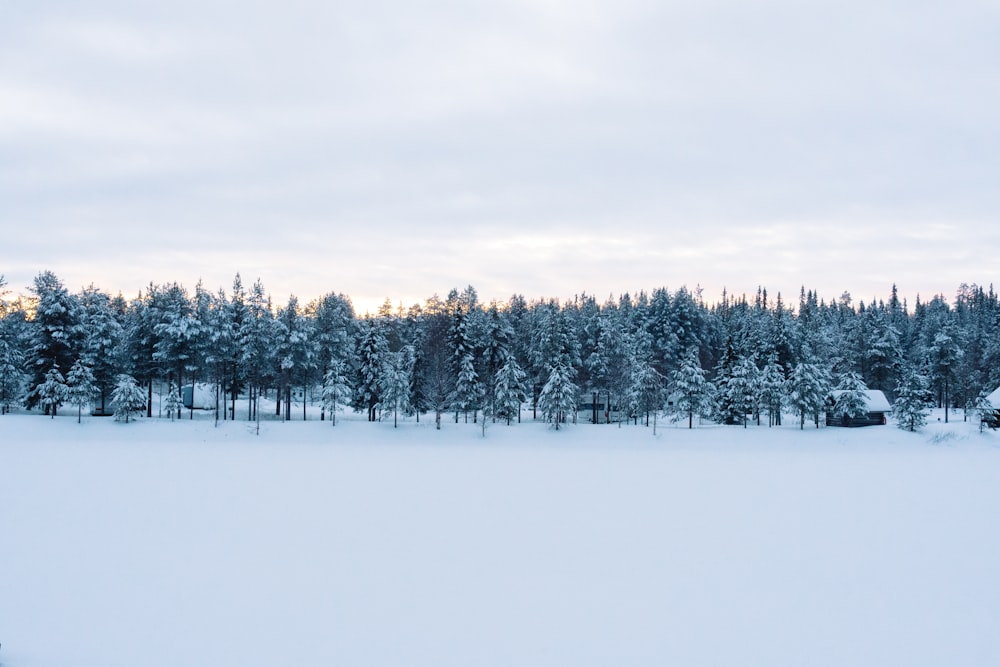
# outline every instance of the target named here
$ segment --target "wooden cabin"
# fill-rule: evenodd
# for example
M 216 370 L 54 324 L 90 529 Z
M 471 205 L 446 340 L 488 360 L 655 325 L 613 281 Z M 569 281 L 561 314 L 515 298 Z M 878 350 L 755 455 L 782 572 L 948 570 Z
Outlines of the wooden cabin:
M 993 410 L 992 414 L 986 414 L 983 416 L 983 420 L 990 428 L 1000 428 L 1000 387 L 986 397 L 987 402 L 992 406 Z
M 826 412 L 826 426 L 856 427 L 876 425 L 883 425 L 887 423 L 887 416 L 891 411 L 891 406 L 882 390 L 865 390 L 867 415 L 860 417 L 854 417 L 844 414 L 834 414 L 833 407 L 837 398 L 844 390 L 833 390 L 830 395 L 828 402 L 829 406 Z

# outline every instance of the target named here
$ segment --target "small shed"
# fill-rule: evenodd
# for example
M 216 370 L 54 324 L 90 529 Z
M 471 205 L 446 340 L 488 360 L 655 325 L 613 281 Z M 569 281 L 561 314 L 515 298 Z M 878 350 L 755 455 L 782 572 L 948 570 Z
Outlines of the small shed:
M 886 424 L 888 415 L 891 411 L 891 406 L 887 398 L 881 390 L 868 390 L 864 391 L 867 413 L 864 417 L 854 417 L 844 414 L 834 414 L 833 407 L 838 396 L 843 393 L 843 390 L 835 390 L 830 393 L 829 404 L 826 414 L 826 426 L 834 426 L 855 427 Z
M 216 408 L 216 394 L 214 385 L 203 383 L 195 383 L 197 384 L 183 386 L 181 393 L 183 406 L 187 409 L 200 409 L 211 410 Z

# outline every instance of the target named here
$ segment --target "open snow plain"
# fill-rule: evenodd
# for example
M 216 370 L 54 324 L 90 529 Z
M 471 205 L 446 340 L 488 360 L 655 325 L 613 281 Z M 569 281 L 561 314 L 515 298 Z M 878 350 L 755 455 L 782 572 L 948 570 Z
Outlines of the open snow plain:
M 127 426 L 106 420 L 12 415 L 0 417 L 0 658 L 2 667 L 266 665 L 1000 665 L 1000 436 L 963 423 L 933 424 L 917 435 L 882 426 L 864 429 L 735 427 L 658 428 L 575 425 L 555 433 L 541 424 L 490 425 L 485 440 L 473 424 L 368 424 L 362 421 L 265 423 L 259 437 L 246 422 L 144 420 Z

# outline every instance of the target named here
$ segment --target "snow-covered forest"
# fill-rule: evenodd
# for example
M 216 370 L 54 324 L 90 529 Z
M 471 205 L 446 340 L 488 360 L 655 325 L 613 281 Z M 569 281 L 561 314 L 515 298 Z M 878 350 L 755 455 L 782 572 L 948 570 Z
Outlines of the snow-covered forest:
M 308 405 L 321 407 L 321 419 L 333 419 L 345 406 L 365 413 L 370 421 L 430 418 L 515 423 L 524 411 L 557 427 L 570 420 L 647 423 L 663 413 L 692 425 L 695 416 L 720 422 L 780 424 L 782 415 L 794 414 L 801 425 L 818 424 L 833 389 L 882 389 L 901 414 L 913 411 L 916 428 L 924 406 L 982 410 L 985 395 L 1000 385 L 1000 305 L 992 287 L 962 284 L 951 301 L 941 294 L 908 305 L 893 288 L 884 300 L 857 303 L 847 294 L 829 301 L 804 287 L 793 303 L 762 288 L 750 295 L 723 294 L 710 304 L 698 290 L 662 288 L 601 299 L 584 293 L 568 301 L 513 296 L 505 302 L 482 303 L 472 286 L 407 307 L 386 302 L 376 313 L 358 316 L 348 295 L 333 293 L 303 304 L 293 295 L 283 304 L 274 303 L 260 280 L 247 287 L 237 275 L 230 289 L 211 290 L 199 283 L 192 292 L 180 284 L 151 284 L 131 300 L 91 286 L 73 294 L 53 272 L 39 272 L 27 294 L 16 295 L 0 281 L 0 409 L 26 409 L 52 416 L 65 410 L 152 414 L 154 388 L 169 416 L 184 416 L 181 388 L 200 382 L 211 386 L 218 419 L 259 419 L 260 397 L 269 398 L 267 419 L 305 419 Z

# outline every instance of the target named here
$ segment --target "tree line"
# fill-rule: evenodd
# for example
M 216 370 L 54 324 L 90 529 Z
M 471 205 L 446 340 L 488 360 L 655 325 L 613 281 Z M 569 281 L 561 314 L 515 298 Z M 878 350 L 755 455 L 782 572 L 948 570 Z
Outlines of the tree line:
M 1000 305 L 992 287 L 962 284 L 950 302 L 941 294 L 909 306 L 893 286 L 887 300 L 855 303 L 847 292 L 829 303 L 803 287 L 794 306 L 760 288 L 751 296 L 724 294 L 709 305 L 699 290 L 659 288 L 600 300 L 584 293 L 566 301 L 511 296 L 507 301 L 483 303 L 471 286 L 406 307 L 385 302 L 375 315 L 358 316 L 348 296 L 332 292 L 302 305 L 295 296 L 276 306 L 259 279 L 247 289 L 238 273 L 230 289 L 207 290 L 200 281 L 191 292 L 178 283 L 150 284 L 132 300 L 89 286 L 73 294 L 52 271 L 36 275 L 27 295 L 12 296 L 0 275 L 0 413 L 22 407 L 52 416 L 66 405 L 98 411 L 152 412 L 154 386 L 168 388 L 162 404 L 170 417 L 183 417 L 182 387 L 205 383 L 215 388 L 216 418 L 259 420 L 260 398 L 271 398 L 275 416 L 291 421 L 300 402 L 303 420 L 309 401 L 322 407 L 321 418 L 333 420 L 345 406 L 363 412 L 370 421 L 427 416 L 477 422 L 518 422 L 524 409 L 558 427 L 570 420 L 645 423 L 666 412 L 692 426 L 695 416 L 728 423 L 780 424 L 783 413 L 819 424 L 833 388 L 840 388 L 845 412 L 859 412 L 858 396 L 865 389 L 881 389 L 894 402 L 897 416 L 913 412 L 909 426 L 919 427 L 925 406 L 982 409 L 985 395 L 1000 384 Z M 247 399 L 245 407 L 237 415 L 237 398 Z

